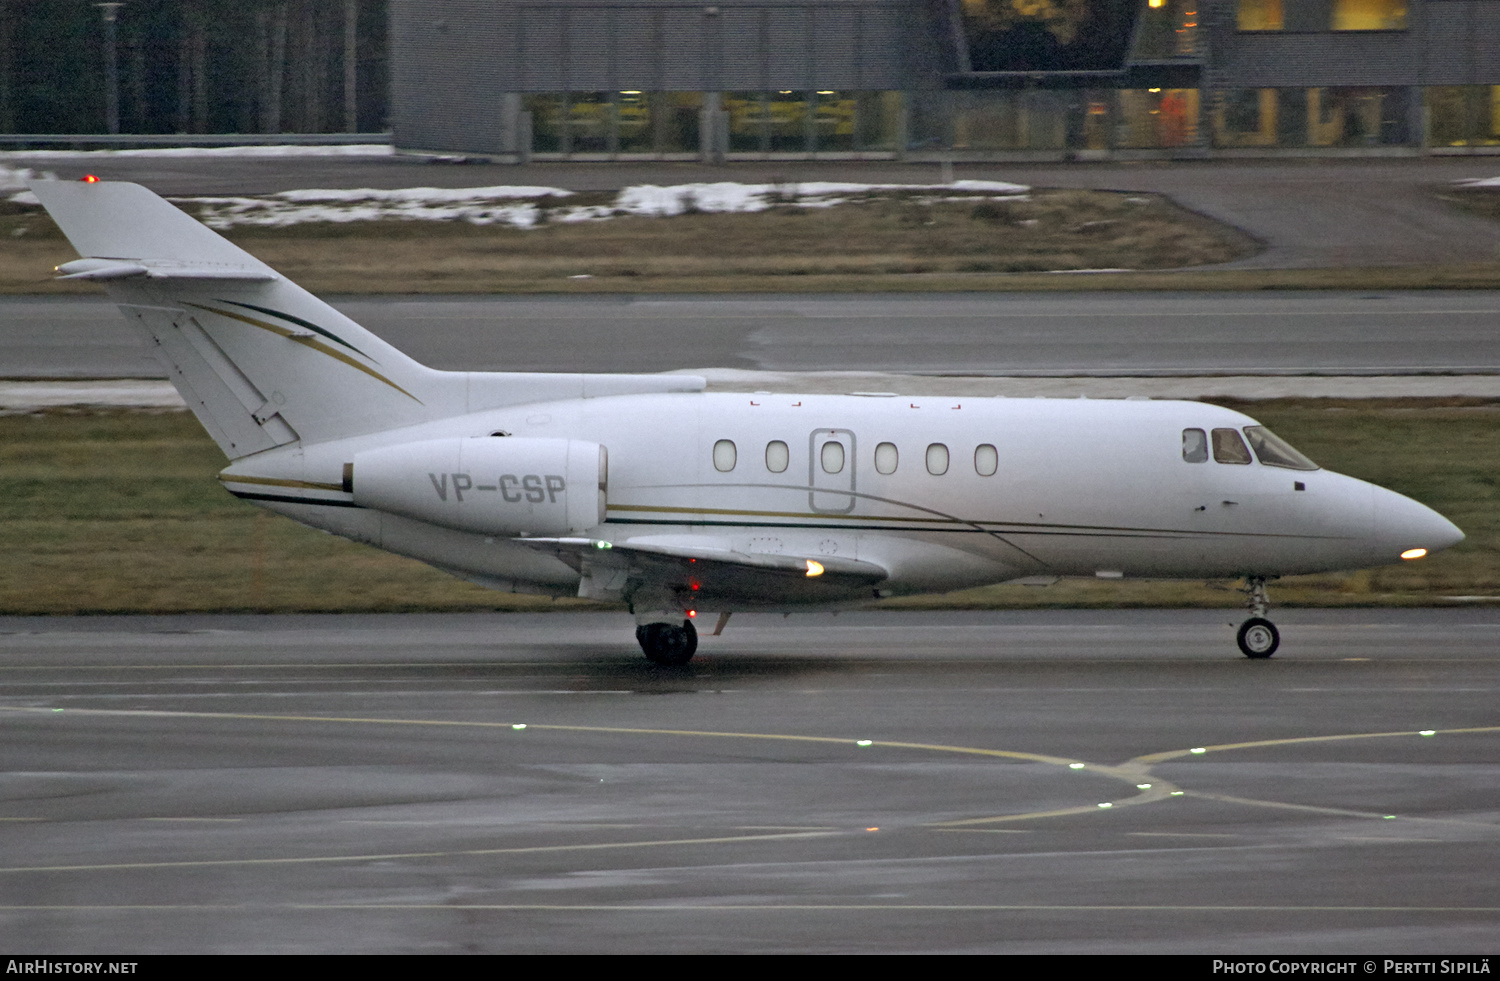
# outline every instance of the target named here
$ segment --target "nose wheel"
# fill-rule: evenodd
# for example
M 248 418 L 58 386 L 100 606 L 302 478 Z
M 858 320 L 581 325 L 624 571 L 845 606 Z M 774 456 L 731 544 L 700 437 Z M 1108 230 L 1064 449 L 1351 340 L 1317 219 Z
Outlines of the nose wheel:
M 656 664 L 666 666 L 679 666 L 687 664 L 694 654 L 697 646 L 697 632 L 691 620 L 684 620 L 680 626 L 670 623 L 652 623 L 639 625 L 636 630 L 636 636 L 648 660 Z
M 1266 578 L 1262 576 L 1249 576 L 1247 580 L 1247 585 L 1242 591 L 1247 595 L 1247 605 L 1252 615 L 1240 625 L 1237 634 L 1237 645 L 1245 656 L 1254 659 L 1263 659 L 1271 657 L 1279 647 L 1279 632 L 1275 625 L 1266 617 L 1268 602 L 1266 590 Z

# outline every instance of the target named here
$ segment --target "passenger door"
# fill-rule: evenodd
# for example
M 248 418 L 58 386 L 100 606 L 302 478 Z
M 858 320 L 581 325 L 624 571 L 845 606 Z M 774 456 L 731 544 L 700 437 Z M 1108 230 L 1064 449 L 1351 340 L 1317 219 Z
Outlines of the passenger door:
M 856 500 L 852 492 L 856 490 L 856 442 L 852 431 L 845 429 L 819 429 L 812 432 L 809 439 L 809 506 L 812 511 L 824 513 L 849 513 L 854 509 Z

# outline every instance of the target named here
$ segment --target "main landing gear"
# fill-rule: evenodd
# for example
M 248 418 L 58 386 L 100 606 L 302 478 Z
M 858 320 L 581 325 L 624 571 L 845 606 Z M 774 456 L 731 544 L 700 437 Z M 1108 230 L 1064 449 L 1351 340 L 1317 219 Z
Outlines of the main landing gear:
M 696 651 L 698 641 L 696 629 L 691 620 L 684 619 L 680 627 L 671 623 L 649 623 L 636 626 L 636 636 L 648 660 L 656 664 L 666 666 L 679 666 L 687 664 Z
M 1266 588 L 1266 576 L 1248 576 L 1246 586 L 1242 591 L 1247 595 L 1247 605 L 1252 615 L 1240 625 L 1237 634 L 1237 643 L 1243 654 L 1251 659 L 1262 659 L 1272 657 L 1279 645 L 1279 632 L 1273 623 L 1266 618 L 1268 603 Z

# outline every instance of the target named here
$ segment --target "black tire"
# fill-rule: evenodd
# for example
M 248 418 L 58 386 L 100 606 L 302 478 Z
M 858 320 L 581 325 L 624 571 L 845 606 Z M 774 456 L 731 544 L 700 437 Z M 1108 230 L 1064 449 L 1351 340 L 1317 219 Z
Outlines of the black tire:
M 638 627 L 637 636 L 648 660 L 663 666 L 681 666 L 687 664 L 695 654 L 697 643 L 696 629 L 690 620 L 685 620 L 681 626 L 667 623 L 653 623 Z
M 1271 657 L 1279 647 L 1279 632 L 1273 623 L 1262 617 L 1253 617 L 1246 620 L 1240 627 L 1237 634 L 1237 643 L 1244 656 L 1254 659 L 1263 659 Z

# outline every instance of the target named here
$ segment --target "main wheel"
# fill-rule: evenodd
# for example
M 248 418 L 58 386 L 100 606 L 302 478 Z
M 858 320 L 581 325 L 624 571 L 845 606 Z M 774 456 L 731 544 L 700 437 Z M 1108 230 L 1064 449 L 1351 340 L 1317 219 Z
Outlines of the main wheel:
M 669 666 L 684 666 L 694 655 L 697 645 L 696 629 L 690 620 L 684 620 L 681 626 L 668 623 L 652 623 L 638 627 L 637 636 L 648 660 L 660 665 Z
M 1237 634 L 1237 642 L 1240 649 L 1247 657 L 1255 659 L 1271 658 L 1279 646 L 1279 632 L 1273 623 L 1262 617 L 1253 617 L 1246 620 L 1240 627 Z

